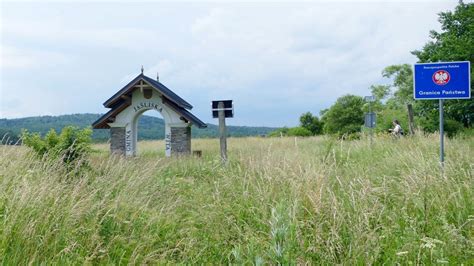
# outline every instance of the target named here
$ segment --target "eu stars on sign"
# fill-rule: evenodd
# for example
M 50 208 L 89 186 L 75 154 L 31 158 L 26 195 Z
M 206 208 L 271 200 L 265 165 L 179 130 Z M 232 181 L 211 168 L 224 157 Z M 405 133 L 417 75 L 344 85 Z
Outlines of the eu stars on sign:
M 426 63 L 414 64 L 414 98 L 417 99 L 471 99 L 470 82 L 470 61 L 465 61 L 463 62 Z

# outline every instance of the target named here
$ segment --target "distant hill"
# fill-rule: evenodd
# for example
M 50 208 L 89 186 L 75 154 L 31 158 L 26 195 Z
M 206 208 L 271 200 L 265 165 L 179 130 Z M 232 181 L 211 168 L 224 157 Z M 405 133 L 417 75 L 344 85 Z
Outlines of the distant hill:
M 0 139 L 7 134 L 11 142 L 17 140 L 22 129 L 26 129 L 31 132 L 38 132 L 44 135 L 52 128 L 59 132 L 64 126 L 72 125 L 81 128 L 88 127 L 102 115 L 100 114 L 70 114 L 72 115 L 49 116 L 43 116 L 12 119 L 0 119 Z M 144 115 L 139 119 L 139 125 L 138 140 L 164 139 L 164 123 L 163 119 Z M 228 132 L 229 136 L 235 137 L 254 136 L 265 135 L 277 128 L 263 127 L 228 126 Z M 218 136 L 218 126 L 209 123 L 207 128 L 201 129 L 193 126 L 192 133 L 193 137 L 198 138 L 210 138 Z M 99 142 L 107 141 L 109 137 L 109 130 L 99 129 L 101 130 L 94 130 L 92 137 L 94 141 Z M 4 144 L 5 138 L 2 142 Z

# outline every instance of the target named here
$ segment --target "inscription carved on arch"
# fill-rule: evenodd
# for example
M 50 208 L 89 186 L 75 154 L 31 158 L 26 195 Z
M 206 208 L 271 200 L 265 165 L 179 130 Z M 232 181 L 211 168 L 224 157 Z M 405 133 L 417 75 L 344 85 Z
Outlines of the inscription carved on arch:
M 144 109 L 154 109 L 160 111 L 158 112 L 162 112 L 162 108 L 157 104 L 152 102 L 141 102 L 133 106 L 133 110 L 136 112 L 137 112 Z

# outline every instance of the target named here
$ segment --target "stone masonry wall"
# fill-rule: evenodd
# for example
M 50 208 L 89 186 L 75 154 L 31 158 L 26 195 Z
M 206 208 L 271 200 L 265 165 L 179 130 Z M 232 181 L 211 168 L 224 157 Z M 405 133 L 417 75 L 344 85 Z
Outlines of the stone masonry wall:
M 110 147 L 111 153 L 114 154 L 125 155 L 125 127 L 111 127 L 110 130 L 110 139 L 111 137 Z
M 178 155 L 185 155 L 190 154 L 191 150 L 191 127 L 187 126 L 185 127 L 171 127 L 171 155 L 173 156 Z

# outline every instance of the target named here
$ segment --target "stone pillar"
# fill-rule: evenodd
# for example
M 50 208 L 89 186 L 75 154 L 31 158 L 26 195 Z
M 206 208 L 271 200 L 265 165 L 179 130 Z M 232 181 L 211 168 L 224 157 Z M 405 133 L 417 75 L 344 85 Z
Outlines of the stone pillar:
M 111 127 L 110 130 L 110 136 L 111 140 L 110 145 L 110 149 L 112 154 L 125 155 L 126 146 L 125 143 L 125 127 Z
M 166 157 L 170 157 L 171 155 L 171 127 L 167 124 L 165 124 L 165 155 Z
M 136 155 L 137 143 L 137 135 L 138 133 L 136 127 L 136 123 L 134 126 L 132 123 L 128 123 L 125 127 L 125 155 L 128 157 L 134 156 Z
M 185 155 L 189 155 L 191 151 L 191 127 L 189 126 L 185 126 L 183 127 L 171 127 L 171 155 L 174 156 Z

